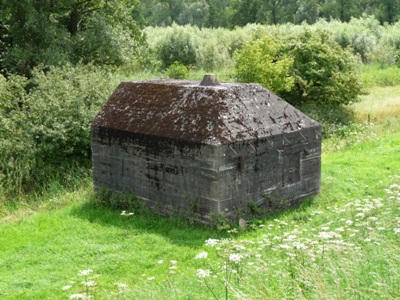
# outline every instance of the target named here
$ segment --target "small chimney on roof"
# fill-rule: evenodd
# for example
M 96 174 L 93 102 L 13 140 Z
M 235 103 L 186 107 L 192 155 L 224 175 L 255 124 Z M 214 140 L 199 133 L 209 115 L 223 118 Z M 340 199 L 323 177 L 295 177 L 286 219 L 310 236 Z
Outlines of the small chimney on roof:
M 220 85 L 220 83 L 217 78 L 215 74 L 205 74 L 202 81 L 201 81 L 200 85 L 203 86 L 213 86 Z

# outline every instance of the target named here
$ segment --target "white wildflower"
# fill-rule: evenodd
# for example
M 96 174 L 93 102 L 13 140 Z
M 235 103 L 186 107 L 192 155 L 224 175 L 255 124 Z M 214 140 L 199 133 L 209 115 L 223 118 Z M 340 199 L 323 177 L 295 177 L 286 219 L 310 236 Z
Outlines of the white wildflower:
M 161 264 L 163 264 L 164 261 L 162 260 L 160 260 L 156 263 Z
M 279 247 L 283 249 L 289 249 L 292 247 L 290 245 L 284 244 L 280 244 Z
M 235 248 L 237 251 L 246 250 L 246 247 L 240 244 L 236 244 L 235 247 Z
M 122 211 L 120 215 L 125 216 L 126 215 L 126 211 Z
M 117 287 L 123 289 L 128 287 L 128 285 L 124 283 L 116 283 Z
M 81 282 L 81 284 L 87 286 L 87 287 L 91 287 L 96 286 L 96 283 L 93 281 L 87 281 L 85 282 Z
M 234 253 L 235 254 L 230 254 L 229 257 L 229 261 L 236 262 L 234 263 L 239 263 L 240 261 L 243 257 L 243 255 Z
M 150 281 L 154 280 L 156 278 L 153 276 L 149 277 L 148 276 L 147 280 Z
M 210 276 L 211 274 L 210 270 L 208 270 L 198 269 L 197 272 L 197 277 L 201 278 L 205 278 Z
M 295 235 L 289 235 L 288 238 L 287 236 L 285 240 L 290 241 L 296 240 L 297 238 L 297 236 Z
M 324 232 L 319 232 L 317 236 L 316 236 L 317 238 L 326 239 L 340 238 L 341 236 L 338 234 L 334 232 L 326 232 L 322 231 Z
M 211 238 L 207 240 L 206 239 L 205 244 L 208 246 L 213 247 L 219 243 L 219 240 L 217 239 L 213 239 Z
M 305 244 L 301 243 L 295 243 L 294 246 L 296 249 L 303 250 L 308 248 Z
M 198 254 L 197 254 L 195 258 L 196 259 L 203 259 L 207 258 L 208 254 L 207 252 L 202 252 Z
M 400 228 L 394 228 L 394 232 L 396 233 L 400 233 Z
M 73 286 L 69 285 L 68 285 L 61 288 L 63 289 L 61 290 L 65 291 L 71 288 Z
M 89 269 L 85 270 L 81 270 L 78 275 L 81 276 L 87 276 L 93 272 L 93 271 L 92 269 Z
M 175 260 L 171 260 L 170 262 L 171 264 L 176 265 L 177 263 L 177 261 Z

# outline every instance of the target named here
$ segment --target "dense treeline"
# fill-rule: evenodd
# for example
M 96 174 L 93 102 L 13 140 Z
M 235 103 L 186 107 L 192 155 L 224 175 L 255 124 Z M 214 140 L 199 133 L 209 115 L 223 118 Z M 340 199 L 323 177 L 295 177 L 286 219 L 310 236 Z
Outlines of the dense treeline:
M 320 27 L 323 22 L 337 25 L 342 32 L 334 38 L 344 47 L 351 46 L 355 52 L 360 54 L 364 62 L 370 61 L 371 50 L 366 48 L 373 48 L 381 37 L 377 29 L 384 32 L 389 28 L 397 28 L 400 12 L 400 0 L 355 0 L 351 1 L 337 0 L 213 0 L 120 0 L 26 0 L 12 1 L 0 0 L 0 71 L 4 76 L 11 72 L 30 77 L 32 68 L 39 65 L 50 66 L 63 66 L 67 64 L 90 63 L 97 65 L 119 66 L 139 63 L 143 67 L 147 68 L 149 64 L 149 55 L 145 37 L 142 30 L 144 26 L 151 27 L 173 25 L 195 25 L 198 29 L 223 28 L 232 30 L 238 26 L 242 27 L 249 23 L 263 25 L 306 24 L 316 24 Z M 344 31 L 349 22 L 354 37 L 354 26 L 360 26 L 364 32 L 357 35 L 357 40 L 347 38 L 350 34 Z M 208 50 L 214 47 L 214 55 L 225 55 L 225 45 L 216 49 L 213 44 Z M 230 45 L 228 49 L 230 56 L 241 43 L 238 40 L 237 45 Z M 158 49 L 158 56 L 168 55 L 169 49 Z M 147 41 L 151 45 L 153 37 L 148 34 Z M 203 56 L 201 64 L 205 64 L 207 58 Z M 193 65 L 193 57 L 192 60 L 183 63 Z M 163 67 L 169 67 L 163 61 Z M 391 57 L 393 48 L 390 44 Z
M 382 24 L 387 23 L 392 24 L 400 19 L 400 0 L 395 0 L 142 0 L 140 10 L 147 26 L 168 26 L 175 22 L 180 25 L 196 25 L 200 27 L 223 27 L 232 28 L 236 26 L 243 26 L 249 23 L 270 24 L 280 24 L 288 22 L 298 24 L 305 22 L 312 24 L 321 18 L 328 20 L 336 19 L 346 23 L 353 17 L 357 18 L 366 15 L 374 15 Z
M 0 71 L 4 74 L 10 72 L 30 76 L 31 69 L 39 64 L 57 66 L 62 66 L 69 63 L 75 64 L 81 62 L 93 62 L 98 65 L 120 65 L 128 62 L 143 39 L 140 30 L 140 18 L 135 7 L 139 4 L 139 0 L 5 0 L 0 0 Z

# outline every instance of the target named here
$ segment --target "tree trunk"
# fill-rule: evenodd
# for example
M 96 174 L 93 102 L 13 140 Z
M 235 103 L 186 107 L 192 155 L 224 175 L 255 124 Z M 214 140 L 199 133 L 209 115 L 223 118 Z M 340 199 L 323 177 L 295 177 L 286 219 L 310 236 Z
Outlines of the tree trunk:
M 72 11 L 71 11 L 69 15 L 68 30 L 71 35 L 71 36 L 75 36 L 77 34 L 81 20 L 81 14 L 77 7 L 74 7 Z

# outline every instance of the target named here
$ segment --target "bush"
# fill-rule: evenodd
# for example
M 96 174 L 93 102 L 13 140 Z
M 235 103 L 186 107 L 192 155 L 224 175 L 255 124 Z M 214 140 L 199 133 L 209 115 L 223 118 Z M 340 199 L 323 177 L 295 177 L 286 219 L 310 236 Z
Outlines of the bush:
M 243 49 L 236 52 L 235 59 L 236 74 L 238 81 L 259 83 L 276 93 L 280 93 L 284 91 L 289 91 L 293 88 L 294 80 L 290 73 L 290 69 L 293 64 L 293 58 L 283 51 L 283 44 L 267 35 L 261 38 L 246 44 Z
M 168 76 L 169 78 L 178 79 L 184 79 L 188 77 L 189 76 L 189 72 L 187 67 L 186 66 L 179 63 L 180 62 L 176 62 L 170 66 L 167 71 Z
M 362 93 L 362 87 L 356 71 L 357 60 L 351 53 L 343 49 L 325 32 L 314 32 L 304 31 L 297 36 L 293 36 L 279 41 L 268 37 L 264 37 L 248 44 L 237 54 L 235 66 L 238 78 L 245 82 L 256 82 L 262 84 L 294 105 L 305 103 L 314 103 L 333 106 L 337 106 L 350 103 L 358 100 L 358 96 Z
M 215 36 L 219 32 L 215 30 L 213 31 L 207 30 L 207 36 L 203 35 L 202 43 L 200 43 L 197 55 L 197 66 L 207 72 L 213 72 L 217 70 L 221 70 L 228 67 L 232 65 L 232 61 L 228 49 L 228 45 L 224 43 L 222 36 Z
M 320 31 L 313 33 L 305 31 L 297 37 L 290 39 L 287 44 L 286 50 L 293 58 L 293 64 L 290 70 L 290 74 L 294 79 L 294 87 L 288 92 L 284 91 L 282 94 L 286 100 L 294 104 L 305 103 L 316 103 L 325 105 L 336 106 L 343 105 L 358 101 L 358 96 L 363 94 L 362 86 L 357 71 L 357 59 L 350 52 L 342 48 L 325 32 Z
M 91 146 L 90 133 L 91 122 L 114 88 L 115 84 L 106 70 L 90 66 L 79 66 L 75 67 L 53 68 L 46 73 L 41 69 L 34 69 L 33 77 L 29 80 L 21 76 L 12 76 L 7 79 L 0 77 L 0 94 L 2 98 L 0 105 L 0 189 L 16 192 L 20 191 L 24 188 L 38 187 L 48 179 L 58 168 L 71 164 L 75 161 L 89 158 Z
M 196 47 L 193 40 L 192 35 L 189 30 L 185 30 L 189 27 L 188 26 L 182 27 L 173 24 L 170 31 L 164 39 L 162 39 L 161 43 L 158 50 L 160 59 L 162 62 L 164 68 L 167 68 L 176 62 L 187 66 L 196 64 Z

